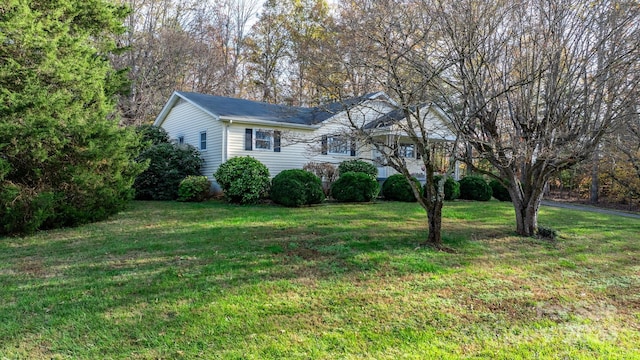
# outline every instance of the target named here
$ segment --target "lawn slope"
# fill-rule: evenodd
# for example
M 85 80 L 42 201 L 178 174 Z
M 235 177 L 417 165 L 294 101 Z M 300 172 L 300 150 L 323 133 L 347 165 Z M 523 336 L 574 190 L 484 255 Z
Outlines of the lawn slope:
M 296 209 L 266 206 L 233 206 L 215 202 L 198 204 L 159 202 L 135 202 L 129 210 L 108 221 L 77 228 L 43 232 L 25 238 L 0 238 L 0 359 L 196 359 L 414 359 L 437 358 L 537 359 L 640 359 L 640 221 L 562 209 L 542 208 L 539 221 L 558 230 L 561 237 L 555 242 L 513 236 L 513 209 L 506 203 L 447 202 L 444 209 L 444 241 L 457 252 L 452 254 L 416 247 L 427 236 L 424 212 L 415 204 L 389 202 L 355 205 L 332 204 Z

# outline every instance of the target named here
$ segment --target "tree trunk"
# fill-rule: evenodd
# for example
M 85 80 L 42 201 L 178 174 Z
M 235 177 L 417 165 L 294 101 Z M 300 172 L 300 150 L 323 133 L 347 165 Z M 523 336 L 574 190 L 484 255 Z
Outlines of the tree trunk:
M 526 202 L 518 202 L 514 201 L 514 207 L 516 215 L 517 233 L 523 236 L 534 236 L 536 232 L 537 226 L 537 216 L 539 205 L 539 201 L 537 205 L 528 201 Z
M 527 184 L 521 185 L 518 184 L 512 185 L 509 188 L 516 216 L 516 231 L 519 235 L 526 236 L 535 236 L 538 225 L 537 220 L 538 212 L 543 195 L 543 192 L 545 184 Z M 530 191 L 522 191 L 521 187 L 527 189 Z
M 596 149 L 593 156 L 591 176 L 590 199 L 590 203 L 597 204 L 599 200 L 599 154 Z
M 442 209 L 444 201 L 444 184 L 445 178 L 441 179 L 441 183 L 437 184 L 437 187 L 433 186 L 434 182 L 434 171 L 431 163 L 425 163 L 426 181 L 426 186 L 424 186 L 424 193 L 420 197 L 420 192 L 413 181 L 409 181 L 415 196 L 419 203 L 427 214 L 427 218 L 429 226 L 427 240 L 420 245 L 427 245 L 439 249 L 443 248 L 441 235 L 442 219 Z M 409 172 L 405 170 L 405 178 L 411 179 Z
M 443 201 L 432 201 L 429 205 L 427 212 L 429 227 L 428 237 L 426 243 L 428 245 L 432 246 L 436 248 L 441 248 L 442 246 L 441 230 L 442 224 L 442 213 Z

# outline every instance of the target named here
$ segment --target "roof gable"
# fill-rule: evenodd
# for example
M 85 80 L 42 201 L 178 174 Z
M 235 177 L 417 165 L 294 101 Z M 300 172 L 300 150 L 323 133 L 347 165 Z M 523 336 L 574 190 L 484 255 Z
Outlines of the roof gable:
M 421 115 L 422 121 L 430 123 L 425 125 L 426 129 L 444 140 L 454 140 L 455 138 L 452 125 L 447 115 L 442 109 L 432 104 L 427 104 L 425 105 L 420 105 L 419 108 Z M 403 108 L 397 108 L 385 114 L 381 114 L 378 118 L 365 125 L 365 129 L 389 129 L 399 122 L 403 121 L 405 118 L 405 113 Z M 414 113 L 418 107 L 413 106 L 409 110 Z M 431 117 L 428 115 L 430 114 L 434 115 Z M 433 120 L 437 121 L 434 124 Z

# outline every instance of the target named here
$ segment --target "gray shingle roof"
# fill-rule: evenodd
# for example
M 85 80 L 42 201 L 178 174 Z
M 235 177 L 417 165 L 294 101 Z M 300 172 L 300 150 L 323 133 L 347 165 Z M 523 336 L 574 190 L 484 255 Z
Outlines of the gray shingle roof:
M 293 124 L 310 125 L 317 124 L 326 120 L 338 113 L 371 98 L 375 93 L 368 94 L 338 102 L 328 104 L 310 108 L 284 106 L 242 99 L 188 92 L 177 92 L 178 95 L 185 98 L 211 113 L 216 114 L 222 117 L 233 117 L 252 118 Z

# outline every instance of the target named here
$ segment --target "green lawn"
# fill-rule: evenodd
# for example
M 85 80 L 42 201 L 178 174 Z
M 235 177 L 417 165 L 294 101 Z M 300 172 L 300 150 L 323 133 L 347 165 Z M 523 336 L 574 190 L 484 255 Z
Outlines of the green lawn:
M 444 210 L 444 242 L 458 252 L 452 254 L 416 247 L 425 237 L 426 226 L 424 213 L 416 204 L 384 203 L 353 205 L 330 204 L 298 209 L 264 206 L 243 207 L 214 202 L 200 204 L 135 202 L 129 210 L 108 221 L 72 229 L 42 232 L 25 238 L 0 238 L 0 359 L 193 359 L 437 359 L 460 358 L 512 359 L 640 359 L 640 220 L 543 207 L 539 223 L 557 229 L 561 236 L 556 243 L 513 236 L 514 216 L 510 204 L 461 202 L 447 203 Z

